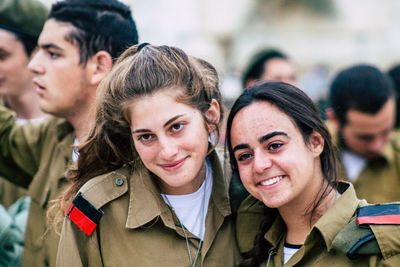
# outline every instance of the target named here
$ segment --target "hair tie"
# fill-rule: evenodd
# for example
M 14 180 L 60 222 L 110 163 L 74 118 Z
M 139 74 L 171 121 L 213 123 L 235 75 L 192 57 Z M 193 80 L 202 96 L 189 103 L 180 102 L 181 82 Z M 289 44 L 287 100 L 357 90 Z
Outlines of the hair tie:
M 150 45 L 150 43 L 144 42 L 146 43 L 142 43 L 138 46 L 137 51 L 138 52 L 143 48 L 148 45 Z

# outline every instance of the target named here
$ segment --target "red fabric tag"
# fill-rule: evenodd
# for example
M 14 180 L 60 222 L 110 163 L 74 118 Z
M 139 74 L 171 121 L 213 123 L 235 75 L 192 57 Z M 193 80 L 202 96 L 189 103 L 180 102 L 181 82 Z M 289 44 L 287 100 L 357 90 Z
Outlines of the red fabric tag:
M 75 206 L 71 203 L 66 213 L 67 217 L 73 207 Z
M 385 215 L 381 216 L 369 216 L 357 217 L 357 221 L 359 225 L 364 224 L 400 224 L 400 215 Z
M 84 214 L 77 208 L 76 207 L 70 212 L 69 217 L 80 229 L 88 235 L 90 236 L 96 227 L 97 225 L 92 221 Z M 68 208 L 71 209 L 71 208 L 72 207 Z

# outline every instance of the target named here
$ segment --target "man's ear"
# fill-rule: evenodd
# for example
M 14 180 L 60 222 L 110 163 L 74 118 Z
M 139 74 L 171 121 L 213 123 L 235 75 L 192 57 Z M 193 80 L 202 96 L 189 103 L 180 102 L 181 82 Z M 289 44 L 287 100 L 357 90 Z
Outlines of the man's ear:
M 87 67 L 89 71 L 89 76 L 90 74 L 89 80 L 90 84 L 95 85 L 97 86 L 111 70 L 113 64 L 111 55 L 107 52 L 102 50 L 98 52 L 88 60 L 87 65 Z
M 205 113 L 206 118 L 207 116 L 208 121 L 215 123 L 213 124 L 218 124 L 220 120 L 220 106 L 217 100 L 213 99 L 212 100 L 209 108 Z M 215 131 L 215 126 L 211 124 L 208 127 L 209 134 L 210 133 L 214 131 Z
M 335 132 L 338 132 L 340 128 L 340 123 L 333 109 L 331 108 L 327 108 L 325 112 L 326 113 L 326 117 L 329 122 L 329 123 Z

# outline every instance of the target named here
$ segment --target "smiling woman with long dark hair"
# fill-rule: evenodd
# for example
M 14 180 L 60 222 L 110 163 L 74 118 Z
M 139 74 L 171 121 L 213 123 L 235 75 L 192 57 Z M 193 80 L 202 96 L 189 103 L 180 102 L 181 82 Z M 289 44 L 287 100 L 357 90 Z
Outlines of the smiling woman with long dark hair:
M 241 266 L 394 266 L 400 265 L 400 227 L 392 224 L 399 223 L 390 215 L 400 215 L 399 204 L 387 204 L 379 206 L 369 205 L 356 197 L 353 186 L 349 183 L 337 182 L 337 166 L 336 151 L 328 131 L 311 99 L 301 90 L 291 85 L 280 82 L 267 82 L 255 85 L 244 92 L 234 104 L 228 117 L 227 132 L 227 145 L 233 172 L 239 176 L 244 186 L 251 195 L 242 204 L 238 212 L 237 225 L 237 236 L 240 249 L 244 256 Z M 393 237 L 393 233 L 397 233 L 397 237 Z

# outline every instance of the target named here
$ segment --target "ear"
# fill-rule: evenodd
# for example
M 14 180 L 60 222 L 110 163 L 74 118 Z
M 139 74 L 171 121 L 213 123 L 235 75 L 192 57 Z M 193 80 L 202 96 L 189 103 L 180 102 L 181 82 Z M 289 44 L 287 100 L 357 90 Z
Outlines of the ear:
M 313 131 L 309 138 L 309 142 L 311 150 L 316 157 L 318 156 L 322 153 L 324 146 L 324 140 L 320 133 Z
M 244 89 L 253 85 L 259 80 L 257 79 L 250 78 L 252 79 L 248 79 L 245 83 L 245 87 Z
M 220 106 L 217 100 L 213 99 L 212 98 L 211 104 L 209 108 L 205 113 L 205 115 L 208 120 L 208 121 L 218 124 L 220 120 Z M 215 131 L 215 125 L 210 124 L 209 126 L 208 124 L 208 132 L 210 133 L 214 131 Z
M 89 80 L 90 84 L 95 85 L 97 86 L 111 70 L 113 64 L 111 55 L 107 52 L 102 50 L 98 52 L 88 60 L 87 64 L 87 68 L 90 76 L 88 80 Z
M 331 108 L 327 108 L 325 112 L 326 114 L 326 118 L 328 119 L 329 123 L 335 132 L 338 132 L 340 128 L 340 123 L 333 109 Z

